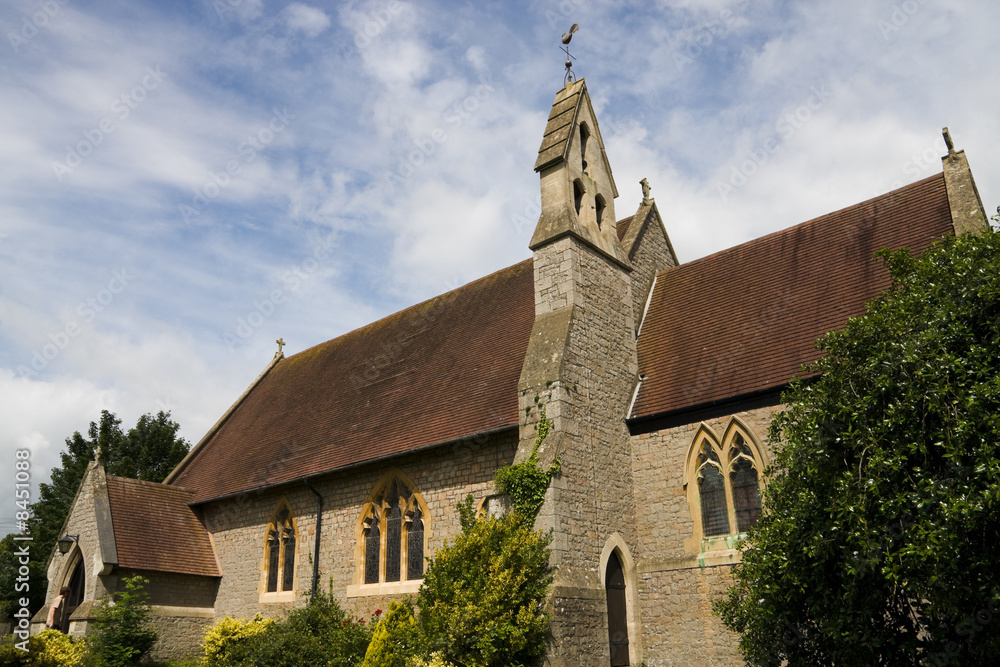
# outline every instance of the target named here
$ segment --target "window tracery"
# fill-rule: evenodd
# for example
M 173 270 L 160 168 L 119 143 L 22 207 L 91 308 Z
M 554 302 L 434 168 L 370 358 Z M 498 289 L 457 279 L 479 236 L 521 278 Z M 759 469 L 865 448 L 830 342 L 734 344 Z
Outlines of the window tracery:
M 287 502 L 282 501 L 267 528 L 265 543 L 265 593 L 274 593 L 294 590 L 294 580 L 296 549 L 296 529 L 293 516 Z
M 389 583 L 423 579 L 425 540 L 425 507 L 418 493 L 399 477 L 394 476 L 380 484 L 372 499 L 366 506 L 362 529 L 361 541 L 363 545 L 363 584 Z
M 733 418 L 721 442 L 706 425 L 701 428 L 695 438 L 688 458 L 691 472 L 685 478 L 695 483 L 685 482 L 696 528 L 696 537 L 707 540 L 745 532 L 757 522 L 761 514 L 760 475 L 764 463 L 761 452 L 749 431 Z

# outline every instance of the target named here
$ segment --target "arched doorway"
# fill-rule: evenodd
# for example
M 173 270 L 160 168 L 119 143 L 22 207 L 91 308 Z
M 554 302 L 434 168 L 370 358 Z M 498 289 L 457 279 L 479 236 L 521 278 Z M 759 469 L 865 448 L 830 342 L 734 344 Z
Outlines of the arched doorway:
M 64 582 L 64 586 L 70 588 L 70 594 L 66 602 L 66 610 L 64 618 L 68 620 L 62 629 L 64 633 L 69 632 L 69 626 L 68 619 L 84 599 L 86 578 L 83 557 L 77 552 L 76 562 L 72 569 L 69 577 Z
M 630 665 L 629 656 L 629 643 L 626 598 L 626 586 L 624 573 L 619 554 L 616 549 L 608 559 L 605 580 L 607 603 L 610 658 L 610 666 L 615 667 L 626 666 Z

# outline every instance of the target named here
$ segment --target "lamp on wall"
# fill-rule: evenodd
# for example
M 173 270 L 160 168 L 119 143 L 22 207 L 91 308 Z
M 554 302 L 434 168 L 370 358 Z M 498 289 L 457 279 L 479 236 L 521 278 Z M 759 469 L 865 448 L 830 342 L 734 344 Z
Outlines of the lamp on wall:
M 74 544 L 78 544 L 79 535 L 71 535 L 67 534 L 60 538 L 57 543 L 60 553 L 64 555 L 68 553 Z

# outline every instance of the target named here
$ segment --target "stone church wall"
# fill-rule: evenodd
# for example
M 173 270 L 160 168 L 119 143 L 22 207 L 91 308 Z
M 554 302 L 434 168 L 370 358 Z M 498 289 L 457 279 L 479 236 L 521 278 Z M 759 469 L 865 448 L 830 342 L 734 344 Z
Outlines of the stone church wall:
M 643 631 L 644 657 L 648 667 L 664 667 L 689 664 L 742 665 L 736 635 L 727 630 L 712 612 L 712 601 L 722 596 L 730 582 L 731 564 L 739 558 L 735 550 L 718 552 L 710 564 L 705 563 L 706 541 L 697 541 L 692 549 L 696 528 L 684 486 L 684 470 L 690 449 L 703 424 L 721 437 L 734 418 L 749 430 L 769 457 L 767 431 L 771 418 L 782 406 L 772 406 L 718 417 L 632 437 L 631 442 L 638 539 L 637 562 L 640 613 Z
M 428 533 L 425 556 L 430 556 L 448 539 L 453 539 L 460 529 L 457 504 L 471 493 L 477 501 L 494 491 L 492 481 L 495 469 L 512 462 L 517 445 L 517 429 L 461 441 L 312 479 L 309 483 L 323 498 L 319 567 L 319 591 L 332 593 L 342 606 L 357 617 L 368 618 L 377 609 L 385 609 L 392 598 L 408 592 L 415 595 L 418 581 L 396 586 L 398 594 L 360 595 L 348 589 L 359 584 L 360 572 L 356 561 L 357 525 L 364 503 L 385 474 L 395 467 L 411 479 L 427 504 L 430 516 L 425 518 L 425 529 Z M 223 575 L 215 605 L 217 619 L 227 615 L 248 618 L 259 612 L 266 616 L 276 616 L 307 601 L 312 584 L 315 537 L 316 496 L 303 483 L 286 485 L 204 505 L 204 519 L 213 537 Z M 294 595 L 279 595 L 275 601 L 262 600 L 265 534 L 268 523 L 282 498 L 292 507 L 297 531 Z

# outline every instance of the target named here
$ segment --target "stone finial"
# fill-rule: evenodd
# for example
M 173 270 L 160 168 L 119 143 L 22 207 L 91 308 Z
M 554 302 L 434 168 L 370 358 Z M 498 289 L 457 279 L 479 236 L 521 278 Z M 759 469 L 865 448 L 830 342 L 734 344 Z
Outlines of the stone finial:
M 943 172 L 948 200 L 952 218 L 953 228 L 956 234 L 969 233 L 978 234 L 987 228 L 989 223 L 964 150 L 956 151 L 948 127 L 941 131 L 949 153 L 942 157 Z
M 94 461 L 99 463 L 102 452 L 102 449 L 100 445 L 99 445 L 95 448 L 94 453 Z
M 285 344 L 285 340 L 284 342 L 283 338 L 278 338 L 276 342 L 278 346 L 278 350 L 275 356 L 279 355 L 283 356 L 283 347 Z
M 642 204 L 645 205 L 649 203 L 650 199 L 649 195 L 651 188 L 646 178 L 643 178 L 640 182 L 642 189 L 643 195 Z

